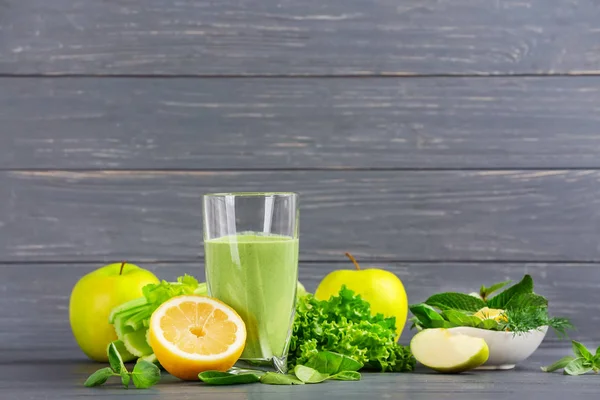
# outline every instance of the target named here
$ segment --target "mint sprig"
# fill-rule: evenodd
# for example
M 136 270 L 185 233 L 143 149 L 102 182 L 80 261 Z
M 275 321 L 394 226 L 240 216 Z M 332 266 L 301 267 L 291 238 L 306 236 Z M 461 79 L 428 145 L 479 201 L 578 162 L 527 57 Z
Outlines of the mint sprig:
M 110 366 L 100 369 L 96 371 L 88 377 L 84 384 L 87 387 L 92 387 L 99 386 L 107 382 L 109 378 L 114 376 L 119 377 L 124 388 L 127 389 L 132 380 L 136 388 L 141 389 L 148 388 L 159 382 L 161 374 L 160 370 L 155 364 L 142 360 L 137 363 L 130 374 L 127 369 L 117 348 L 114 341 L 107 346 L 107 353 Z
M 541 367 L 541 370 L 545 372 L 553 372 L 562 368 L 564 374 L 573 376 L 582 375 L 592 371 L 596 373 L 600 372 L 600 357 L 597 356 L 600 354 L 600 347 L 597 348 L 595 355 L 581 343 L 576 341 L 572 341 L 572 347 L 574 356 L 567 356 L 548 366 Z

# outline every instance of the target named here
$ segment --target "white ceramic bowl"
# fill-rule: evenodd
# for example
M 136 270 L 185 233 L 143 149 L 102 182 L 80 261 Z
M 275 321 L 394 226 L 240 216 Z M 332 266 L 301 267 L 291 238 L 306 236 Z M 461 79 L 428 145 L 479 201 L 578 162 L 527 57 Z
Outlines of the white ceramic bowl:
M 548 327 L 546 326 L 537 330 L 533 330 L 523 334 L 515 334 L 510 332 L 486 330 L 477 328 L 467 327 L 457 327 L 448 329 L 448 331 L 484 339 L 489 347 L 489 357 L 487 362 L 477 369 L 500 370 L 512 369 L 519 363 L 531 356 L 540 345 L 545 337 Z

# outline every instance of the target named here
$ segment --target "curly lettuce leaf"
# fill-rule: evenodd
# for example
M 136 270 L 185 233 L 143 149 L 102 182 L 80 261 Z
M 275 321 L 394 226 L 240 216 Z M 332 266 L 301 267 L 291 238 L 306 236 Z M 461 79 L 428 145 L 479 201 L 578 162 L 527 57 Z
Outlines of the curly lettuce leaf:
M 408 348 L 397 344 L 395 340 L 396 334 L 395 318 L 386 318 L 381 314 L 371 315 L 369 303 L 344 286 L 340 291 L 338 296 L 334 296 L 326 301 L 321 301 L 310 295 L 304 296 L 298 300 L 288 358 L 288 362 L 291 367 L 300 364 L 305 364 L 313 356 L 322 351 L 331 351 L 348 356 L 370 368 L 374 368 L 383 371 L 411 371 L 414 367 L 414 359 Z

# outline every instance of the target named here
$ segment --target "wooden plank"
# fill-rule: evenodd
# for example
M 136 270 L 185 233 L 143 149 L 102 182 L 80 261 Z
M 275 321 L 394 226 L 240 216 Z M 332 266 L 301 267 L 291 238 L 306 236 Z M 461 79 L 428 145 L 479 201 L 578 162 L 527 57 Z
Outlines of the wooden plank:
M 281 399 L 298 400 L 311 400 L 317 398 L 352 400 L 362 400 L 366 398 L 383 399 L 453 400 L 458 398 L 466 400 L 503 400 L 509 393 L 518 398 L 530 399 L 563 400 L 568 392 L 568 399 L 581 400 L 593 398 L 598 394 L 597 376 L 573 377 L 563 376 L 558 372 L 551 374 L 541 372 L 539 368 L 555 361 L 571 351 L 566 347 L 560 350 L 541 349 L 519 368 L 511 371 L 480 371 L 454 375 L 437 374 L 420 368 L 414 373 L 364 373 L 360 382 L 347 382 L 333 381 L 322 384 L 294 386 L 273 386 L 260 384 L 212 387 L 193 382 L 183 382 L 165 374 L 158 385 L 151 389 L 142 391 L 132 389 L 125 391 L 117 381 L 100 388 L 84 388 L 83 381 L 100 365 L 82 361 L 61 361 L 0 364 L 0 394 L 4 400 L 90 399 L 115 400 L 131 397 L 156 400 L 175 399 L 234 400 L 277 400 Z
M 357 78 L 319 79 L 114 79 L 0 79 L 0 168 L 218 169 L 297 168 L 600 168 L 600 76 L 574 79 L 568 78 L 435 78 L 423 79 Z
M 411 0 L 400 3 L 388 0 L 360 1 L 335 0 L 326 2 L 311 0 L 301 2 L 268 0 L 262 2 L 223 0 L 214 2 L 155 0 L 145 1 L 143 6 L 123 0 L 107 2 L 79 0 L 4 0 L 0 17 L 0 73 L 17 74 L 193 74 L 197 75 L 252 74 L 397 74 L 595 73 L 600 69 L 600 60 L 597 49 L 600 33 L 596 27 L 600 12 L 597 3 L 584 0 L 512 0 L 492 2 L 485 0 Z
M 369 263 L 362 267 L 373 266 L 384 268 L 396 274 L 404 283 L 410 303 L 416 303 L 439 291 L 457 291 L 466 292 L 477 291 L 482 284 L 488 285 L 509 279 L 517 281 L 526 273 L 532 274 L 535 282 L 535 290 L 549 299 L 551 315 L 570 318 L 578 329 L 569 335 L 574 339 L 580 340 L 591 345 L 600 342 L 600 334 L 596 328 L 600 323 L 600 294 L 597 289 L 597 283 L 600 278 L 600 266 L 596 264 L 572 264 L 424 263 Z M 1 361 L 39 361 L 55 359 L 84 359 L 71 334 L 68 319 L 68 303 L 71 290 L 79 278 L 103 264 L 68 264 L 42 265 L 33 263 L 17 265 L 0 265 L 0 273 L 3 278 L 0 288 L 0 347 Z M 331 262 L 327 263 L 301 263 L 299 267 L 299 278 L 309 291 L 313 292 L 322 278 L 331 271 L 351 267 L 348 263 Z M 191 274 L 204 281 L 203 262 L 193 263 L 139 264 L 153 272 L 161 279 L 172 280 L 185 273 Z M 554 332 L 548 332 L 543 345 L 548 348 L 568 347 L 569 343 L 558 339 Z M 401 337 L 401 343 L 408 343 L 414 332 L 407 325 Z
M 200 259 L 203 253 L 201 200 L 204 193 L 219 191 L 298 191 L 301 198 L 301 260 L 341 260 L 346 250 L 363 259 L 414 260 L 519 260 L 546 261 L 600 261 L 597 232 L 600 221 L 600 170 L 556 171 L 483 171 L 270 171 L 248 172 L 188 171 L 26 171 L 0 172 L 0 222 L 0 253 L 3 261 L 146 259 L 191 261 Z

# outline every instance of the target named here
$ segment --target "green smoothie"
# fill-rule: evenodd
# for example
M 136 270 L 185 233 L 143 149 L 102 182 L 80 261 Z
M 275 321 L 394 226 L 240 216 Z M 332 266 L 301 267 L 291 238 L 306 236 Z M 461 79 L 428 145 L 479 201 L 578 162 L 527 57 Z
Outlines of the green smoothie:
M 236 310 L 246 324 L 247 334 L 246 346 L 241 358 L 247 360 L 270 360 L 274 357 L 280 358 L 286 354 L 294 312 L 298 269 L 298 240 L 287 236 L 271 235 L 251 232 L 205 241 L 206 274 L 209 294 L 224 302 Z

